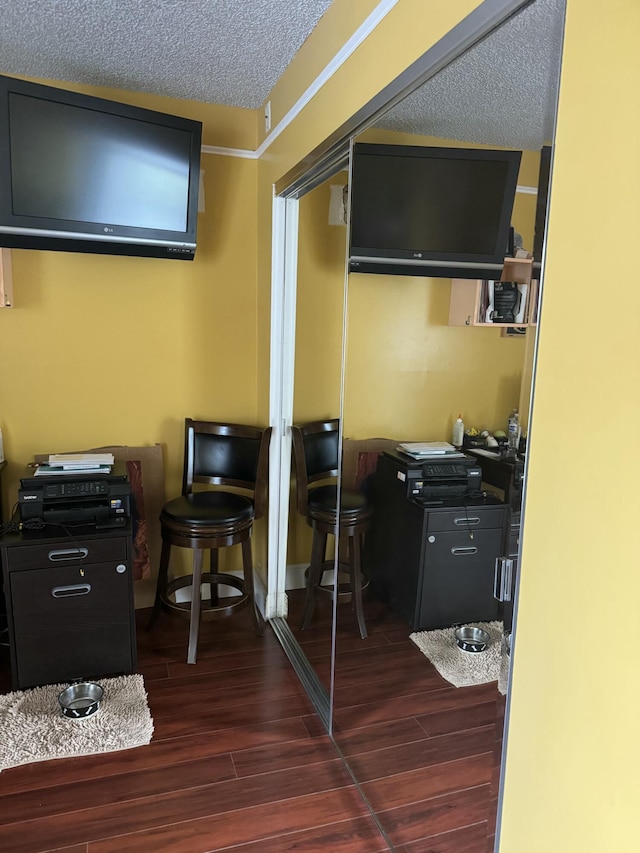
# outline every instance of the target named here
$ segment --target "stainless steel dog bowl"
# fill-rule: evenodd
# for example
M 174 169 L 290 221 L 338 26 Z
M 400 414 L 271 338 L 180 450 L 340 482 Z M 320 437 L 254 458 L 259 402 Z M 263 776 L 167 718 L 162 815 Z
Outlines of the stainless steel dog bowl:
M 79 719 L 89 717 L 98 711 L 103 695 L 103 689 L 100 685 L 90 682 L 74 683 L 60 693 L 58 699 L 63 716 L 73 719 Z
M 454 633 L 457 644 L 460 649 L 467 652 L 478 653 L 484 651 L 490 639 L 488 632 L 478 628 L 470 626 L 461 626 L 456 628 Z

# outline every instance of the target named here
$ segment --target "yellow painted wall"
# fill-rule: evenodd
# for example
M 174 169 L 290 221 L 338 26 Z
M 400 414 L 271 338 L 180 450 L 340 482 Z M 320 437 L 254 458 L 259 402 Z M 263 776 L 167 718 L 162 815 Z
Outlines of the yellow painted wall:
M 339 52 L 347 40 L 376 8 L 379 4 L 379 0 L 351 0 L 347 3 L 340 2 L 332 4 L 323 15 L 315 29 L 301 47 L 294 61 L 284 72 L 268 96 L 271 105 L 272 127 L 276 126 L 323 71 L 328 62 Z M 261 140 L 264 139 L 264 123 L 260 123 Z
M 345 396 L 345 434 L 352 438 L 385 437 L 412 440 L 451 440 L 452 424 L 460 412 L 467 426 L 493 430 L 506 427 L 507 416 L 518 403 L 523 362 L 524 339 L 502 337 L 499 329 L 448 326 L 450 283 L 449 279 L 352 274 L 349 278 L 349 322 Z
M 256 280 L 257 164 L 250 160 L 204 154 L 206 211 L 199 214 L 197 258 L 192 262 L 41 251 L 12 250 L 14 308 L 0 311 L 0 417 L 8 466 L 3 475 L 3 502 L 6 512 L 17 500 L 17 485 L 24 466 L 37 453 L 66 451 L 108 444 L 163 445 L 167 495 L 180 492 L 185 416 L 260 424 L 257 409 Z M 205 140 L 252 147 L 255 139 L 255 113 L 203 106 L 201 111 L 192 103 L 93 89 L 95 93 L 205 120 Z
M 637 520 L 640 516 L 640 499 L 636 483 L 640 467 L 634 447 L 634 427 L 640 420 L 640 350 L 636 319 L 640 316 L 640 292 L 632 266 L 625 263 L 625 246 L 640 231 L 640 5 L 634 0 L 569 0 L 552 189 L 535 395 L 532 416 L 520 601 L 517 623 L 501 853 L 538 853 L 542 851 L 597 853 L 637 849 L 640 836 L 640 737 L 638 723 L 640 684 L 637 645 L 640 605 L 640 566 L 637 549 Z M 575 637 L 588 638 L 584 647 L 574 646 Z
M 294 405 L 294 422 L 301 422 L 340 416 L 340 384 L 342 357 L 342 327 L 347 239 L 346 227 L 328 225 L 331 184 L 347 183 L 346 173 L 320 185 L 300 200 L 299 219 L 298 284 L 297 288 Z

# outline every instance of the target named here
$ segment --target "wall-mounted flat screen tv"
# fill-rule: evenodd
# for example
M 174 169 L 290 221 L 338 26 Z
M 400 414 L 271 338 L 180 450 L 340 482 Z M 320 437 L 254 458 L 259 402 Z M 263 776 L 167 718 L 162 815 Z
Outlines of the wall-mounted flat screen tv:
M 193 120 L 0 75 L 0 246 L 6 247 L 159 257 L 188 260 L 195 258 L 202 124 Z
M 501 269 L 509 248 L 512 212 L 521 157 L 521 151 L 433 147 L 359 143 L 354 146 L 351 180 L 349 269 L 353 272 L 468 278 L 493 279 Z

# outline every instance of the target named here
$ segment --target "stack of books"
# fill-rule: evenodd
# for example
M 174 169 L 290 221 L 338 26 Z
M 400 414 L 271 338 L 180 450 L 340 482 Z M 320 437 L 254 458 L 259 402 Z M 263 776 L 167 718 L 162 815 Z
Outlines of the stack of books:
M 35 476 L 43 476 L 81 474 L 110 474 L 114 461 L 113 453 L 79 453 L 77 454 L 49 454 L 48 463 L 41 463 L 35 471 Z
M 397 450 L 416 459 L 430 459 L 459 458 L 464 457 L 464 454 L 456 449 L 452 444 L 442 441 L 433 441 L 431 442 L 412 442 L 402 443 L 397 446 Z

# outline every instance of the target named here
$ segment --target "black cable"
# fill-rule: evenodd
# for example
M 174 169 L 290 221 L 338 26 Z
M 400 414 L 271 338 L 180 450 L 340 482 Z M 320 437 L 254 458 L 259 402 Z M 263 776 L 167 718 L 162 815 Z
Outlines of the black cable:
M 11 521 L 0 524 L 0 537 L 10 533 L 18 533 L 25 529 L 39 530 L 44 528 L 45 524 L 44 519 L 31 519 L 23 522 L 23 521 L 14 520 L 17 516 L 18 501 L 13 506 L 11 512 Z
M 0 524 L 0 537 L 10 533 L 19 533 L 25 530 L 42 530 L 48 527 L 60 528 L 69 539 L 77 545 L 77 541 L 70 528 L 77 527 L 87 527 L 87 522 L 79 522 L 76 524 L 72 524 L 60 522 L 45 521 L 40 518 L 35 518 L 23 521 L 13 520 Z M 15 518 L 15 511 L 17 504 L 13 507 L 12 518 Z
M 14 521 L 6 522 L 0 525 L 0 537 L 10 533 L 18 533 L 24 530 L 40 530 L 47 526 L 42 519 L 30 519 L 25 521 Z
M 467 522 L 467 527 L 470 539 L 473 540 L 474 538 L 473 530 L 472 530 L 468 512 L 468 507 L 466 503 L 465 503 L 464 507 L 466 520 Z

